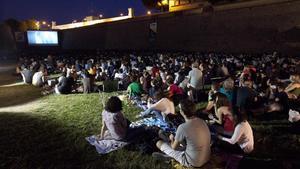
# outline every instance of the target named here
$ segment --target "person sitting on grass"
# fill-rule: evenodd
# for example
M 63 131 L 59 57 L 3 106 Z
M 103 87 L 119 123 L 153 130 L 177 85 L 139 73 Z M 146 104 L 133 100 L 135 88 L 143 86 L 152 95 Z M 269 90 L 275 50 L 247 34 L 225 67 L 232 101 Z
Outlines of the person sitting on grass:
M 127 89 L 128 95 L 129 93 L 129 98 L 132 99 L 133 99 L 137 97 L 141 97 L 142 93 L 142 87 L 137 81 L 137 77 L 134 75 L 133 74 L 130 78 L 131 82 Z
M 291 74 L 290 78 L 291 82 L 286 88 L 285 91 L 288 95 L 290 99 L 297 100 L 300 95 L 300 71 L 299 73 L 295 73 Z
M 113 96 L 108 99 L 108 100 L 102 113 L 102 126 L 100 136 L 99 138 L 102 139 L 124 140 L 126 137 L 128 125 L 128 121 L 127 120 L 122 112 L 122 104 L 121 100 L 117 97 Z
M 174 96 L 177 95 L 183 97 L 184 93 L 183 94 L 183 89 L 182 89 L 175 84 L 174 85 L 174 80 L 172 76 L 170 75 L 169 74 L 166 78 L 166 82 L 168 86 L 168 89 L 170 96 Z
M 212 109 L 213 111 L 214 104 L 214 100 L 213 96 L 217 93 L 219 92 L 220 88 L 220 83 L 216 82 L 212 82 L 211 87 L 211 89 L 208 93 L 208 103 L 206 107 L 203 112 L 207 113 L 211 112 Z
M 55 90 L 56 94 L 71 94 L 72 92 L 73 87 L 74 83 L 75 83 L 73 78 L 72 76 L 66 77 L 66 73 L 64 72 L 61 77 L 59 83 L 56 85 Z
M 46 69 L 45 71 L 44 67 L 41 66 L 40 71 L 39 71 L 35 73 L 34 74 L 32 78 L 32 82 L 33 86 L 39 87 L 43 87 L 44 84 L 46 80 L 45 77 L 47 74 Z
M 211 152 L 210 147 L 210 132 L 208 127 L 206 123 L 201 119 L 195 116 L 196 108 L 195 104 L 189 100 L 182 100 L 179 105 L 180 109 L 180 114 L 185 118 L 185 123 L 181 124 L 177 129 L 175 136 L 171 134 L 168 141 L 166 140 L 159 140 L 156 144 L 158 148 L 168 156 L 173 158 L 182 165 L 186 167 L 200 167 L 204 165 L 209 161 Z M 180 147 L 183 142 L 187 146 Z M 162 158 L 165 155 L 161 154 Z
M 246 115 L 244 111 L 241 111 L 236 107 L 233 108 L 234 115 L 235 127 L 234 132 L 231 138 L 227 138 L 220 135 L 217 136 L 221 141 L 219 145 L 221 149 L 228 153 L 239 154 L 250 153 L 253 151 L 254 147 L 254 143 L 253 132 L 251 127 L 247 120 Z
M 279 82 L 278 82 L 276 86 L 272 84 L 270 88 L 272 88 L 272 87 L 276 89 L 274 93 L 273 94 L 273 99 L 270 99 L 269 102 L 270 102 L 267 107 L 267 112 L 279 112 L 283 114 L 287 115 L 289 111 L 289 101 L 287 93 L 284 92 L 284 90 L 285 88 L 283 83 Z M 275 89 L 270 89 L 272 90 L 274 90 Z
M 136 142 L 143 137 L 147 132 L 143 127 L 131 128 L 129 126 L 131 122 L 125 117 L 122 111 L 122 101 L 117 96 L 113 96 L 108 99 L 108 100 L 105 105 L 104 110 L 102 113 L 102 123 L 101 132 L 99 136 L 98 135 L 98 139 L 103 140 L 113 140 L 129 142 L 131 143 Z
M 214 124 L 210 127 L 212 131 L 210 132 L 216 132 L 224 135 L 231 136 L 234 130 L 234 125 L 231 104 L 228 98 L 225 94 L 221 93 L 215 93 L 217 94 L 213 95 L 213 99 L 215 103 L 214 107 L 215 109 L 215 117 L 211 113 L 209 116 L 210 119 L 213 120 Z
M 22 76 L 23 80 L 24 83 L 27 84 L 31 84 L 32 82 L 33 73 L 32 70 L 31 71 L 28 67 L 28 65 L 25 65 L 23 70 L 20 72 Z

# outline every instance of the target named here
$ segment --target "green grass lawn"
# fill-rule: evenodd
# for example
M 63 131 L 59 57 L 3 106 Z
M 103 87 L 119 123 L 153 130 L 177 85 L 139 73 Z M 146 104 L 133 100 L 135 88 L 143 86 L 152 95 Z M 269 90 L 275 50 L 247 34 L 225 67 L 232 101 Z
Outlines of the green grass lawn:
M 85 141 L 85 137 L 95 134 L 100 132 L 101 121 L 102 101 L 99 94 L 88 94 L 56 95 L 42 96 L 40 90 L 34 87 L 26 85 L 16 85 L 18 86 L 0 87 L 0 168 L 11 169 L 42 169 L 47 168 L 66 169 L 91 169 L 102 168 L 113 169 L 124 168 L 128 169 L 133 168 L 141 169 L 166 168 L 171 168 L 170 164 L 156 161 L 148 155 L 143 155 L 137 151 L 119 150 L 106 155 L 99 155 L 93 146 L 91 146 Z M 299 164 L 300 140 L 300 136 L 289 131 L 291 125 L 285 120 L 276 120 L 278 121 L 253 122 L 255 138 L 255 151 L 245 159 L 245 165 L 256 166 L 262 166 L 270 163 L 274 166 L 279 165 L 287 168 Z M 134 116 L 141 111 L 125 101 L 124 103 L 124 110 L 125 114 L 130 120 L 134 120 Z M 1 107 L 14 106 L 31 102 L 29 106 L 18 108 L 12 112 L 8 111 L 1 111 Z M 105 99 L 112 95 L 116 95 L 119 93 L 108 93 L 103 95 Z M 199 108 L 205 106 L 205 102 L 198 105 Z M 292 162 L 291 165 L 279 163 L 282 161 L 288 163 Z
M 93 147 L 88 144 L 84 138 L 100 131 L 102 104 L 99 99 L 99 94 L 91 94 L 87 95 L 77 94 L 76 95 L 58 96 L 52 95 L 40 98 L 39 102 L 44 105 L 30 113 L 14 113 L 4 112 L 0 113 L 0 134 L 1 132 L 0 145 L 1 154 L 0 157 L 2 167 L 7 168 L 150 168 L 168 168 L 167 164 L 155 162 L 150 156 L 142 155 L 138 152 L 122 150 L 113 152 L 107 155 L 98 155 Z M 140 111 L 130 106 L 124 105 L 124 111 L 130 120 Z

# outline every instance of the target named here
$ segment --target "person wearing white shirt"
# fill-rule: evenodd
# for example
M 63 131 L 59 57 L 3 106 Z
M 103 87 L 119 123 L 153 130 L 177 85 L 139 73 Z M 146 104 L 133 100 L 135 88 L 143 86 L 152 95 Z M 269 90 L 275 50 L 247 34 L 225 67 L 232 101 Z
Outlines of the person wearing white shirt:
M 42 87 L 45 81 L 44 70 L 41 69 L 40 71 L 35 73 L 32 78 L 32 83 L 33 85 L 38 87 Z
M 253 151 L 254 147 L 254 140 L 252 128 L 246 119 L 245 113 L 243 111 L 239 111 L 235 106 L 233 109 L 234 110 L 235 118 L 234 118 L 236 125 L 234 131 L 234 132 L 231 138 L 227 138 L 219 135 L 218 138 L 226 143 L 221 145 L 221 146 L 226 152 L 233 153 L 241 154 L 242 153 L 250 153 Z

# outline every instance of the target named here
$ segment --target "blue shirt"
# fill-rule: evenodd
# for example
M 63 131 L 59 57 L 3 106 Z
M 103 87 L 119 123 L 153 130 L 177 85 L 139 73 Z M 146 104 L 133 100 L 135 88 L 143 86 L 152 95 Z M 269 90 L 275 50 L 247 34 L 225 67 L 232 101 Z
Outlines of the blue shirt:
M 229 100 L 231 103 L 233 100 L 233 91 L 227 90 L 226 91 L 223 87 L 220 89 L 220 93 L 227 95 L 226 96 Z

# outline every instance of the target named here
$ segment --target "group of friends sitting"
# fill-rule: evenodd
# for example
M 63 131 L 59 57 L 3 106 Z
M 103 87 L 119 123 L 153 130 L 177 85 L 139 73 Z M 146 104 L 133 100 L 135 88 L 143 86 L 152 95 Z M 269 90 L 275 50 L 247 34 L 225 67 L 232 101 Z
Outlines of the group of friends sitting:
M 151 116 L 173 126 L 176 130 L 172 132 L 161 130 L 159 125 L 157 126 L 156 147 L 162 154 L 154 152 L 154 156 L 171 157 L 184 166 L 189 167 L 200 167 L 208 163 L 211 153 L 211 148 L 235 154 L 247 154 L 252 152 L 254 148 L 253 132 L 248 119 L 259 119 L 270 120 L 274 118 L 283 118 L 287 119 L 291 110 L 290 121 L 296 123 L 300 120 L 300 59 L 296 57 L 284 57 L 275 52 L 271 54 L 255 55 L 232 55 L 208 53 L 160 53 L 146 52 L 142 53 L 108 52 L 103 53 L 72 55 L 68 54 L 56 55 L 50 55 L 45 58 L 22 56 L 17 70 L 22 76 L 25 83 L 31 83 L 36 86 L 53 86 L 52 90 L 59 94 L 67 94 L 80 91 L 87 93 L 100 90 L 96 81 L 117 81 L 120 90 L 127 90 L 129 100 L 136 105 L 143 108 L 142 112 L 136 115 L 137 120 Z M 130 142 L 135 142 L 138 137 L 150 131 L 145 126 L 133 127 L 122 111 L 122 102 L 118 96 L 109 98 L 102 113 L 103 124 L 100 135 L 96 139 L 103 140 L 114 140 Z M 60 77 L 52 83 L 46 83 L 48 74 L 59 73 Z M 203 109 L 197 109 L 197 103 L 207 101 L 207 106 Z

